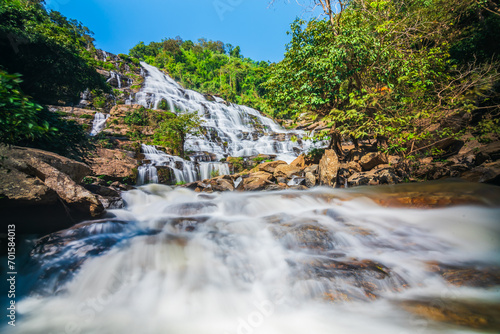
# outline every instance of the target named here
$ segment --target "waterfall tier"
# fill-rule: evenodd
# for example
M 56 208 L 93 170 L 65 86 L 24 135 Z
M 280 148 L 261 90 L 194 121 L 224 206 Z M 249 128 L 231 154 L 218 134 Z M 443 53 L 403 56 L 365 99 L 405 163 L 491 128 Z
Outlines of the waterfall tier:
M 166 75 L 156 68 L 143 62 L 141 64 L 147 73 L 143 87 L 136 95 L 135 99 L 137 103 L 149 108 L 158 109 L 161 104 L 169 106 L 170 111 L 176 113 L 180 110 L 199 113 L 204 123 L 204 135 L 188 138 L 185 147 L 186 151 L 214 153 L 219 160 L 228 156 L 242 157 L 263 154 L 276 154 L 279 159 L 291 162 L 299 153 L 308 151 L 314 145 L 310 141 L 300 139 L 306 134 L 301 131 L 291 131 L 285 130 L 268 117 L 263 116 L 256 110 L 249 107 L 225 102 L 221 99 L 216 97 L 214 101 L 210 101 L 203 95 L 194 91 L 184 89 L 170 77 Z M 294 136 L 298 140 L 291 140 Z

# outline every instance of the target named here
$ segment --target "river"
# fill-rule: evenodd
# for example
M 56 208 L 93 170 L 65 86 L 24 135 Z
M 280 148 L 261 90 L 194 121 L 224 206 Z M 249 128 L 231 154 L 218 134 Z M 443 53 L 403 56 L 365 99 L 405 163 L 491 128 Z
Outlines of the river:
M 343 334 L 374 333 L 477 333 L 469 328 L 431 320 L 409 311 L 412 302 L 426 300 L 438 305 L 459 300 L 499 305 L 499 288 L 482 275 L 481 287 L 467 284 L 450 284 L 440 272 L 441 267 L 494 271 L 500 264 L 500 200 L 498 187 L 453 182 L 383 187 L 365 187 L 349 189 L 316 188 L 306 191 L 200 194 L 184 189 L 152 184 L 124 193 L 125 209 L 109 211 L 107 219 L 82 223 L 70 229 L 50 235 L 37 241 L 23 270 L 22 281 L 28 291 L 17 303 L 19 316 L 15 330 L 6 327 L 7 333 L 74 333 L 271 334 L 339 333 Z

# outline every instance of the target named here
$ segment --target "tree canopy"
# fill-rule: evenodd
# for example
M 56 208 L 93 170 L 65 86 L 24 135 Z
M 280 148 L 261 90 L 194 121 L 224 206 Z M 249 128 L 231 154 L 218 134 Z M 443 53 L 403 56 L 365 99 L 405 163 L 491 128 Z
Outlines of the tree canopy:
M 450 123 L 454 116 L 480 110 L 484 113 L 497 114 L 499 86 L 498 63 L 500 48 L 497 26 L 500 22 L 500 15 L 486 9 L 476 1 L 412 0 L 408 1 L 390 0 L 353 0 L 343 2 L 342 11 L 325 20 L 295 21 L 292 25 L 292 38 L 283 61 L 272 66 L 270 77 L 265 85 L 270 103 L 282 117 L 296 117 L 304 113 L 309 114 L 311 119 L 322 119 L 332 129 L 323 131 L 318 137 L 332 136 L 334 131 L 356 143 L 358 139 L 375 138 L 380 139 L 386 150 L 406 154 L 417 148 L 458 135 L 460 127 Z M 485 43 L 492 46 L 484 48 Z

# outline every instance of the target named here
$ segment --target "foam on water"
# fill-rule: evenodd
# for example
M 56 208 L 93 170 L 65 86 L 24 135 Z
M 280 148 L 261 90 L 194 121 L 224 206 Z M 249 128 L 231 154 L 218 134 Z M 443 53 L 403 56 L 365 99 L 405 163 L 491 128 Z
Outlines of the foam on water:
M 23 314 L 15 333 L 199 333 L 207 334 L 248 333 L 272 334 L 337 333 L 350 334 L 381 333 L 388 334 L 419 333 L 468 333 L 455 327 L 420 322 L 396 306 L 393 301 L 410 296 L 433 296 L 450 295 L 469 298 L 499 297 L 499 292 L 448 286 L 439 276 L 424 270 L 425 262 L 437 260 L 446 263 L 481 262 L 499 265 L 499 209 L 469 206 L 430 210 L 386 208 L 377 205 L 359 190 L 338 190 L 322 188 L 301 192 L 197 194 L 188 190 L 153 184 L 123 194 L 127 209 L 111 211 L 111 220 L 87 224 L 65 233 L 55 246 L 33 256 L 44 279 L 32 288 L 37 292 L 18 302 L 18 311 Z M 333 276 L 324 275 L 331 267 L 309 266 L 315 262 L 348 261 L 375 261 L 385 268 L 385 275 L 349 271 Z M 377 288 L 377 299 L 366 298 L 356 280 L 360 278 L 369 279 Z M 332 303 L 323 298 L 335 292 L 347 293 L 352 301 Z M 85 231 L 78 239 L 69 239 L 79 231 Z M 69 275 L 61 275 L 61 266 Z

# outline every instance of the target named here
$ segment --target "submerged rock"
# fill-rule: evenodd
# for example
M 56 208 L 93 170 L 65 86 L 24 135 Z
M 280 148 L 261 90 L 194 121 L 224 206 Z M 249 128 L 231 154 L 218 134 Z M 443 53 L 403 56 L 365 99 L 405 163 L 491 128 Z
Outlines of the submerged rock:
M 428 298 L 426 299 L 410 300 L 398 302 L 398 305 L 408 312 L 429 320 L 448 323 L 465 327 L 496 332 L 500 332 L 500 319 L 498 316 L 500 313 L 500 303 L 479 302 L 463 300 L 454 300 L 439 298 Z

